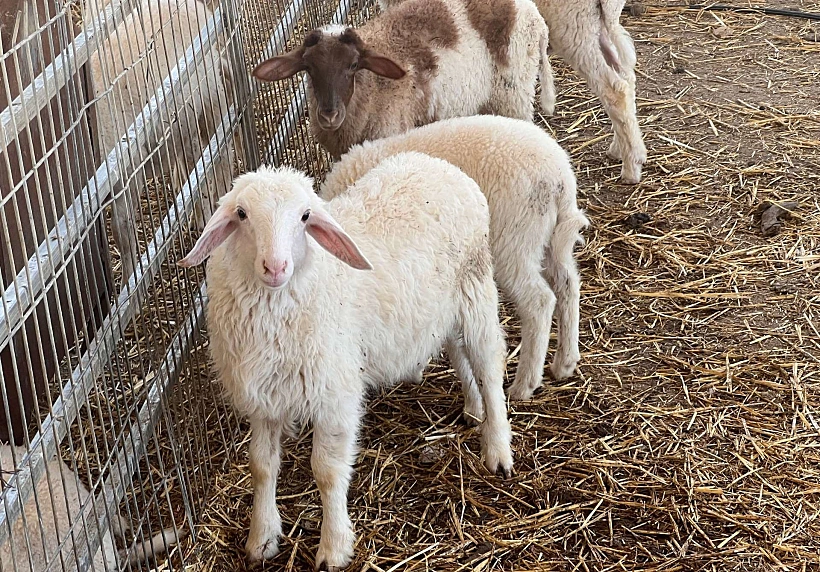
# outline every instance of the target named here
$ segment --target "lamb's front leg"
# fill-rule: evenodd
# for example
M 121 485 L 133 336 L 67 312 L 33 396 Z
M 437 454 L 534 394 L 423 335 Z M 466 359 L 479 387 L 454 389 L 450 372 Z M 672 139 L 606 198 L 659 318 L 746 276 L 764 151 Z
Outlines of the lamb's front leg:
M 356 450 L 356 440 L 361 418 L 361 407 L 358 399 L 352 396 L 336 401 L 325 409 L 314 421 L 313 447 L 311 465 L 321 497 L 323 512 L 320 543 L 315 562 L 317 570 L 337 571 L 348 565 L 352 559 L 355 538 L 347 509 L 347 496 Z
M 248 559 L 252 562 L 273 558 L 278 552 L 278 541 L 282 531 L 281 518 L 276 503 L 276 489 L 278 473 L 280 468 L 280 447 L 282 428 L 282 423 L 269 420 L 251 418 L 252 433 L 249 453 L 254 495 L 249 537 L 245 547 Z

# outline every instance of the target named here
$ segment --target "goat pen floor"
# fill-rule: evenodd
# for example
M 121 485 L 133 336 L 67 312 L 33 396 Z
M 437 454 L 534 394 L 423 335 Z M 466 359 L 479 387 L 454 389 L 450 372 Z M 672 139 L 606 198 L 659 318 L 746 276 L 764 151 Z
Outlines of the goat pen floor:
M 820 413 L 816 413 L 820 388 L 820 278 L 820 26 L 803 19 L 664 7 L 655 1 L 640 15 L 625 13 L 622 20 L 633 35 L 639 56 L 638 107 L 649 155 L 644 181 L 636 187 L 616 184 L 620 166 L 604 158 L 612 132 L 604 113 L 581 81 L 554 58 L 559 99 L 556 117 L 542 122 L 571 153 L 579 178 L 579 201 L 593 222 L 579 256 L 583 276 L 580 374 L 561 384 L 549 380 L 532 402 L 511 404 L 517 476 L 508 481 L 487 475 L 478 458 L 478 433 L 460 424 L 461 390 L 446 362 L 429 370 L 422 385 L 403 385 L 373 396 L 365 421 L 349 505 L 358 537 L 352 571 L 434 570 L 819 570 L 820 562 Z M 241 570 L 253 496 L 245 442 L 238 444 L 240 461 L 220 477 L 200 527 L 200 542 L 181 547 L 195 570 Z M 312 570 L 321 516 L 319 497 L 309 468 L 310 434 L 287 442 L 279 492 L 285 532 L 280 555 L 264 567 L 271 570 Z M 797 201 L 796 213 L 775 236 L 763 236 L 758 209 L 769 201 Z M 511 377 L 516 367 L 517 323 L 506 307 Z M 820 13 L 818 2 L 802 2 L 801 9 Z

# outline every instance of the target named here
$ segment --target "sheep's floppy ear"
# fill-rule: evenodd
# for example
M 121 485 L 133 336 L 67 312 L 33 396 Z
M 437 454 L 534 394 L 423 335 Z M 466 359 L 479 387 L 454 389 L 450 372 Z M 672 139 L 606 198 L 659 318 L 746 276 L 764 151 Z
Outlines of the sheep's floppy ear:
M 178 265 L 184 267 L 192 267 L 200 264 L 211 254 L 213 250 L 223 242 L 238 226 L 236 219 L 236 214 L 231 204 L 230 208 L 227 204 L 219 207 L 208 222 L 205 227 L 200 237 L 192 249 L 185 258 L 177 262 Z
M 263 81 L 270 82 L 276 81 L 290 77 L 301 71 L 306 69 L 303 59 L 304 49 L 302 46 L 290 52 L 267 60 L 258 65 L 252 72 L 253 77 Z
M 361 252 L 355 243 L 332 217 L 319 209 L 311 212 L 306 224 L 306 230 L 319 244 L 323 248 L 345 263 L 356 269 L 363 270 L 370 270 L 374 268 Z
M 367 50 L 361 56 L 359 60 L 359 66 L 385 78 L 397 80 L 404 77 L 407 73 L 396 63 L 390 59 Z

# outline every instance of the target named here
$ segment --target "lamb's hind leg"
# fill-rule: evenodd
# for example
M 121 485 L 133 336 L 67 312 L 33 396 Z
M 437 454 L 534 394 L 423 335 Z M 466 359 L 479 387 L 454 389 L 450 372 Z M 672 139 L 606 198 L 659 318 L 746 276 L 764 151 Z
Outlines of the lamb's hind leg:
M 485 465 L 491 473 L 503 472 L 508 478 L 512 473 L 511 430 L 507 415 L 503 384 L 504 369 L 506 350 L 503 333 L 498 318 L 498 296 L 495 284 L 488 269 L 487 276 L 467 281 L 464 286 L 464 295 L 461 307 L 461 325 L 466 353 L 484 402 L 485 410 L 485 419 L 481 429 L 482 447 Z
M 558 224 L 553 234 L 550 246 L 546 249 L 545 264 L 545 274 L 557 297 L 558 333 L 558 341 L 554 360 L 550 369 L 555 379 L 563 379 L 573 374 L 580 358 L 579 345 L 580 301 L 580 276 L 574 255 L 574 245 L 581 240 L 579 232 L 589 222 L 583 214 L 577 213 Z
M 622 160 L 621 180 L 625 183 L 634 184 L 640 181 L 647 154 L 638 122 L 635 98 L 635 53 L 626 31 L 611 33 L 602 28 L 597 35 L 588 30 L 584 30 L 586 40 L 583 46 L 556 45 L 557 51 L 580 74 L 586 79 L 591 90 L 599 99 L 613 126 L 614 138 L 608 152 L 610 158 Z M 563 44 L 567 39 L 561 38 Z
M 445 350 L 452 366 L 461 382 L 464 399 L 464 420 L 467 425 L 475 426 L 481 423 L 484 417 L 484 407 L 483 400 L 468 360 L 462 340 L 457 336 L 445 342 Z

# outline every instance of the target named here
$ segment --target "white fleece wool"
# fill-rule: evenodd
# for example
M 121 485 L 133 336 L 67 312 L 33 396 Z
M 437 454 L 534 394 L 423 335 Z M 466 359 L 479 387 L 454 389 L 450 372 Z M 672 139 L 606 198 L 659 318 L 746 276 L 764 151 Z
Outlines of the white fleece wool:
M 443 159 L 457 166 L 478 183 L 488 202 L 491 216 L 490 241 L 497 284 L 513 302 L 521 319 L 522 339 L 518 370 L 509 394 L 516 399 L 527 399 L 542 382 L 544 360 L 547 353 L 553 307 L 558 309 L 558 345 L 552 367 L 553 374 L 558 380 L 572 374 L 580 357 L 578 346 L 580 280 L 573 253 L 574 244 L 581 241 L 580 232 L 589 222 L 577 206 L 575 177 L 568 155 L 547 133 L 529 122 L 494 116 L 480 116 L 446 120 L 412 130 L 404 134 L 355 146 L 334 165 L 318 192 L 325 200 L 343 195 L 347 188 L 387 156 L 406 151 L 420 152 Z M 460 374 L 469 378 L 470 372 L 463 367 Z

